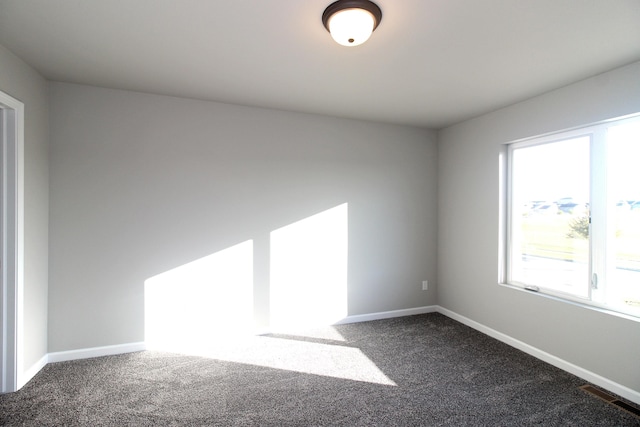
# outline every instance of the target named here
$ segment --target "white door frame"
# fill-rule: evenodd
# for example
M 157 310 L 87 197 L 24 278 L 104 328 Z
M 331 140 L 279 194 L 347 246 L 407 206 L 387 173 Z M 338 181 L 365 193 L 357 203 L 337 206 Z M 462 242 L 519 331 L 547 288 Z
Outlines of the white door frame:
M 1 191 L 0 204 L 1 220 L 0 233 L 2 240 L 0 259 L 1 264 L 0 297 L 0 392 L 4 393 L 18 390 L 22 385 L 23 305 L 23 286 L 24 264 L 23 258 L 24 240 L 24 104 L 0 90 L 0 138 L 1 142 L 0 159 L 1 170 L 0 177 L 0 187 Z

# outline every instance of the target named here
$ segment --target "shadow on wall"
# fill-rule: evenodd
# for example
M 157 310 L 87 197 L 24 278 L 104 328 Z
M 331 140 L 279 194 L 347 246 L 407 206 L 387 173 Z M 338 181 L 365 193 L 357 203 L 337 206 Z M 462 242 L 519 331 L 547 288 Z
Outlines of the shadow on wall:
M 268 254 L 257 250 L 253 240 L 248 240 L 145 280 L 145 340 L 148 348 L 167 351 L 198 353 L 209 351 L 222 339 L 233 340 L 253 335 L 268 326 L 269 331 L 292 332 L 296 329 L 333 324 L 347 316 L 348 217 L 348 204 L 345 203 L 270 232 Z M 266 257 L 269 268 L 268 298 L 258 297 L 265 289 L 259 289 L 255 279 L 254 265 L 265 262 L 258 257 Z M 268 325 L 261 324 L 259 313 L 268 313 Z

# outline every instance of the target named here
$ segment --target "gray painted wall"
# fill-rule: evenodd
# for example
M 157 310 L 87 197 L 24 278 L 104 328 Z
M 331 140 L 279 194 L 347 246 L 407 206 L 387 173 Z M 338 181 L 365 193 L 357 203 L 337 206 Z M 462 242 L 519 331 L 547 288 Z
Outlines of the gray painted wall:
M 588 370 L 635 390 L 640 390 L 640 322 L 623 318 L 498 285 L 499 181 L 498 159 L 502 144 L 514 140 L 640 112 L 640 63 L 636 63 L 451 127 L 439 132 L 439 212 L 438 261 L 439 305 Z
M 49 352 L 143 341 L 144 337 L 144 283 L 146 279 L 247 240 L 254 240 L 256 297 L 260 305 L 266 302 L 269 277 L 269 232 L 344 203 L 348 203 L 348 315 L 356 315 L 436 304 L 435 282 L 429 291 L 421 291 L 421 280 L 436 281 L 437 151 L 434 132 L 422 129 L 246 107 L 58 83 L 51 84 L 51 156 Z M 266 311 L 262 309 L 256 314 L 264 320 Z
M 35 71 L 5 48 L 0 45 L 0 90 L 23 102 L 25 106 L 25 145 L 24 198 L 25 209 L 24 214 L 24 327 L 23 366 L 26 371 L 47 354 L 47 322 L 48 244 L 48 177 L 48 136 L 49 132 L 48 109 L 48 86 L 46 81 Z
M 636 368 L 640 345 L 640 323 L 497 285 L 498 273 L 498 156 L 503 142 L 640 111 L 640 64 L 634 64 L 443 130 L 436 139 L 432 132 L 419 129 L 55 83 L 51 84 L 51 130 L 49 134 L 47 83 L 22 61 L 0 46 L 0 88 L 26 104 L 25 303 L 25 368 L 30 367 L 47 353 L 144 340 L 144 281 L 157 274 L 252 238 L 254 245 L 257 300 L 264 304 L 269 271 L 269 232 L 343 203 L 349 203 L 349 315 L 437 304 L 635 390 L 640 390 L 640 371 Z M 431 291 L 420 291 L 420 280 L 430 279 Z M 48 134 L 51 141 L 49 164 L 47 145 Z M 433 284 L 438 259 L 437 287 Z M 49 343 L 47 347 L 47 300 Z M 50 284 L 47 294 L 47 265 Z

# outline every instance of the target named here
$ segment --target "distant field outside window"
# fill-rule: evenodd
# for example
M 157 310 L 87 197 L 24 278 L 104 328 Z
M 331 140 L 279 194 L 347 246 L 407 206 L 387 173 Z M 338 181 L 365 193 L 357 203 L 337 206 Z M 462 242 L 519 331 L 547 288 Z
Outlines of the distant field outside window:
M 508 283 L 633 315 L 640 316 L 640 169 L 637 164 L 640 154 L 640 120 L 636 118 L 615 121 L 587 128 L 509 145 L 507 259 L 507 279 Z

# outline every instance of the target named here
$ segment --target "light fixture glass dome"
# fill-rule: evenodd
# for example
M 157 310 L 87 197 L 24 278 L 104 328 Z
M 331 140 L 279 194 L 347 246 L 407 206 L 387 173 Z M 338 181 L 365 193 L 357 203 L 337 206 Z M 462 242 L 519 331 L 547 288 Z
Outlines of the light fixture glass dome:
M 328 24 L 330 33 L 333 39 L 338 43 L 344 46 L 356 46 L 361 44 L 368 40 L 373 31 L 375 23 L 375 18 L 371 13 L 363 9 L 351 8 L 353 9 L 347 9 L 337 12 L 329 18 Z
M 333 39 L 341 45 L 350 47 L 359 45 L 367 41 L 382 19 L 382 12 L 378 6 L 369 0 L 338 0 L 328 6 L 325 10 L 322 16 L 322 21 L 325 27 L 330 33 Z

